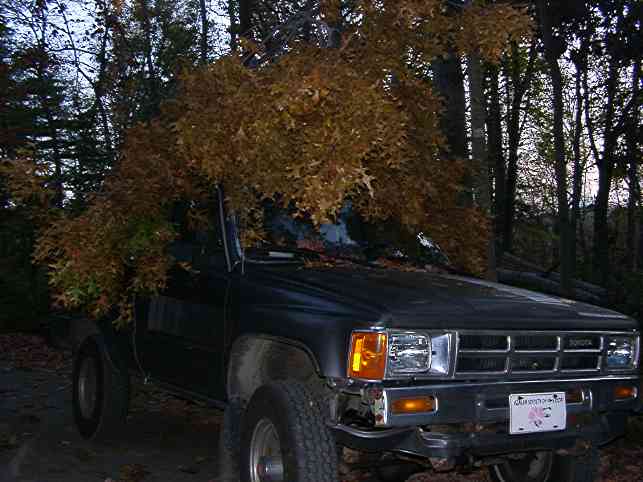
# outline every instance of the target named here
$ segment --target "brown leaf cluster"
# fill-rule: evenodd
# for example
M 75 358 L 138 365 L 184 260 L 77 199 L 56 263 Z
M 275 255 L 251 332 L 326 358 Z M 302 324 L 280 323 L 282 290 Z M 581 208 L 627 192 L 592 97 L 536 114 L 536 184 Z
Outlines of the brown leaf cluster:
M 61 305 L 84 309 L 96 316 L 104 315 L 117 304 L 123 321 L 131 318 L 131 296 L 163 289 L 171 260 L 165 247 L 178 235 L 167 217 L 172 203 L 180 199 L 201 200 L 217 185 L 226 186 L 227 204 L 242 219 L 246 244 L 261 236 L 260 201 L 270 198 L 294 207 L 317 224 L 332 220 L 347 199 L 369 220 L 394 220 L 408 232 L 422 232 L 434 238 L 458 265 L 476 272 L 483 269 L 488 220 L 482 213 L 459 202 L 467 163 L 449 157 L 439 125 L 441 99 L 434 93 L 426 70 L 434 58 L 474 50 L 493 61 L 508 43 L 528 33 L 529 24 L 523 11 L 506 5 L 485 6 L 477 3 L 461 12 L 452 12 L 439 0 L 381 0 L 359 2 L 353 23 L 347 26 L 340 49 L 323 49 L 293 41 L 287 53 L 277 61 L 253 70 L 246 68 L 236 53 L 182 77 L 182 94 L 165 106 L 159 119 L 131 130 L 117 168 L 86 212 L 76 217 L 52 217 L 40 237 L 34 258 L 51 266 L 51 284 Z M 325 2 L 326 16 L 336 12 L 334 1 Z

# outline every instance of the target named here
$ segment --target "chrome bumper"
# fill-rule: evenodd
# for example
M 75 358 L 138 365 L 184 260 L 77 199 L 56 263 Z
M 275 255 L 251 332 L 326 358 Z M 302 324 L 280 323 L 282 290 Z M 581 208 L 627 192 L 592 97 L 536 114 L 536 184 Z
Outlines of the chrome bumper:
M 569 379 L 537 381 L 485 382 L 475 383 L 451 382 L 428 385 L 396 387 L 386 387 L 381 390 L 381 397 L 372 399 L 372 408 L 377 428 L 424 426 L 460 423 L 480 423 L 503 422 L 509 419 L 508 397 L 513 393 L 543 393 L 579 389 L 583 392 L 582 402 L 567 404 L 567 415 L 571 416 L 596 411 L 631 411 L 638 407 L 640 394 L 635 398 L 619 401 L 614 400 L 614 391 L 616 387 L 627 386 L 639 387 L 639 376 L 614 376 L 579 379 Z M 431 413 L 408 414 L 395 414 L 390 408 L 397 399 L 422 397 L 433 396 L 437 402 L 437 409 Z

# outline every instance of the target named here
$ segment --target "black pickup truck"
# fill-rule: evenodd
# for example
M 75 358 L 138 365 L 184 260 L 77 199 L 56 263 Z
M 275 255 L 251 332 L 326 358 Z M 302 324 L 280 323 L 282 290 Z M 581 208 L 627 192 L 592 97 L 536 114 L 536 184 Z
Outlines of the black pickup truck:
M 386 237 L 387 228 L 361 226 L 349 206 L 342 211 L 336 224 L 323 225 L 319 230 L 273 206 L 266 206 L 266 242 L 242 251 L 235 217 L 227 213 L 220 190 L 210 204 L 211 226 L 202 232 L 189 232 L 177 207 L 175 222 L 183 237 L 169 249 L 176 262 L 164 293 L 136 301 L 135 320 L 126 329 L 116 330 L 109 321 L 77 320 L 65 328 L 74 348 L 73 407 L 78 429 L 87 438 L 113 437 L 127 417 L 130 375 L 136 373 L 186 396 L 226 407 L 227 444 L 239 448 L 238 470 L 241 481 L 337 482 L 341 447 L 367 454 L 383 453 L 445 471 L 459 465 L 488 466 L 493 481 L 589 482 L 597 477 L 598 447 L 623 434 L 628 414 L 639 409 L 639 326 L 633 319 L 609 310 L 453 273 L 438 247 L 423 235 L 402 248 Z

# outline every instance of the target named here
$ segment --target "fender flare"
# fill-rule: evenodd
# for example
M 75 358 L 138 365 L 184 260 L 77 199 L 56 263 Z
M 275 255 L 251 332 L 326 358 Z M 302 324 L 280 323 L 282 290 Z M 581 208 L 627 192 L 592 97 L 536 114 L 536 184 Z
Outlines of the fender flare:
M 273 336 L 260 333 L 248 333 L 236 338 L 231 347 L 225 368 L 225 377 L 226 395 L 229 400 L 238 398 L 246 401 L 252 391 L 268 381 L 280 378 L 273 378 L 269 375 L 275 375 L 285 378 L 285 366 L 276 368 L 274 367 L 258 361 L 269 354 L 271 349 L 275 348 L 288 350 L 303 363 L 297 364 L 303 372 L 313 374 L 322 379 L 323 375 L 318 362 L 309 348 L 300 342 L 287 338 Z

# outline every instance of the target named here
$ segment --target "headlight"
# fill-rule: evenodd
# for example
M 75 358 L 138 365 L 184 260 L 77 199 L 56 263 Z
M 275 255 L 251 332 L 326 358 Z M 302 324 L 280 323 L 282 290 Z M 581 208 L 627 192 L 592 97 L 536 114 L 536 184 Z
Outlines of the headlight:
M 401 332 L 392 331 L 389 335 L 387 374 L 390 377 L 419 374 L 448 375 L 448 369 L 450 338 L 449 334 L 433 334 L 414 332 Z
M 429 370 L 431 361 L 431 340 L 425 335 L 413 333 L 391 333 L 388 356 L 389 368 L 390 372 L 394 374 L 409 374 L 425 372 Z
M 638 338 L 636 337 L 624 336 L 612 336 L 606 338 L 607 348 L 607 369 L 624 369 L 631 368 L 636 365 L 636 360 L 637 344 Z

